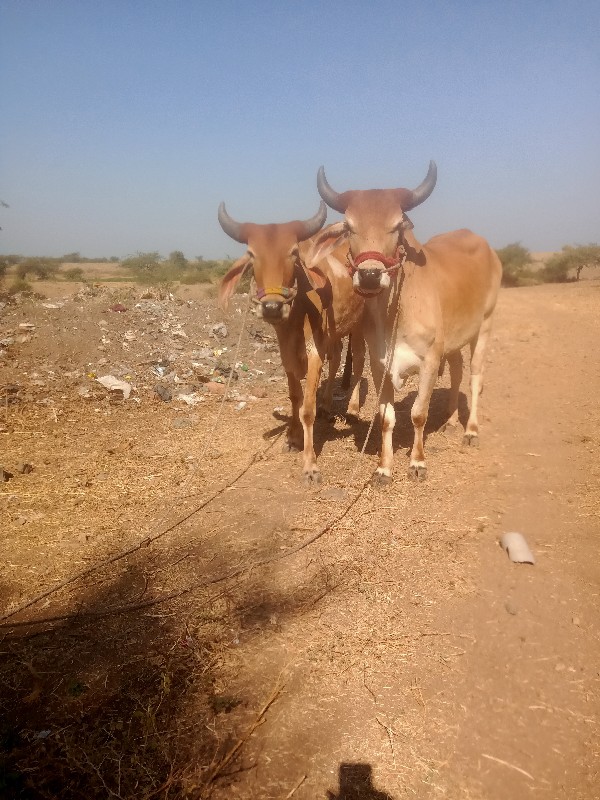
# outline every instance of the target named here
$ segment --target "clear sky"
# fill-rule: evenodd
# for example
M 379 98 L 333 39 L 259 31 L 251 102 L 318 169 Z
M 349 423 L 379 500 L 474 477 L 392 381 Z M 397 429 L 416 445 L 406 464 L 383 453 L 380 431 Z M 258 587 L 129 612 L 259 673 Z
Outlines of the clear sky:
M 0 252 L 58 256 L 75 250 L 86 256 L 124 256 L 140 251 L 183 251 L 187 257 L 217 258 L 243 251 L 220 230 L 216 214 L 220 200 L 239 221 L 274 222 L 311 216 L 317 211 L 316 172 L 322 163 L 334 189 L 416 186 L 424 178 L 430 158 L 438 164 L 438 184 L 430 199 L 411 214 L 418 238 L 465 226 L 487 237 L 495 248 L 518 240 L 532 250 L 557 250 L 564 244 L 600 242 L 600 3 L 596 0 L 465 1 L 339 0 L 253 0 L 0 0 L 0 199 L 11 207 L 0 209 Z

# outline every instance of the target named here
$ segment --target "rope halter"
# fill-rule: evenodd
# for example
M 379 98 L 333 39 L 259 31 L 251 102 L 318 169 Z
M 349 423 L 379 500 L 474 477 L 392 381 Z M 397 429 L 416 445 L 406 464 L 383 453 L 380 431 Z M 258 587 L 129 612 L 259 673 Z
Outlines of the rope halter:
M 358 269 L 360 264 L 368 260 L 380 262 L 383 266 L 382 272 L 395 273 L 403 267 L 407 257 L 406 251 L 403 245 L 399 243 L 393 257 L 387 257 L 378 251 L 363 251 L 355 258 L 353 258 L 351 252 L 348 252 L 347 263 L 347 268 L 351 278 Z
M 255 298 L 252 299 L 256 302 L 260 302 L 266 295 L 274 295 L 283 298 L 283 303 L 291 303 L 296 295 L 297 289 L 295 285 L 292 287 L 268 287 L 261 289 L 260 288 L 256 290 Z

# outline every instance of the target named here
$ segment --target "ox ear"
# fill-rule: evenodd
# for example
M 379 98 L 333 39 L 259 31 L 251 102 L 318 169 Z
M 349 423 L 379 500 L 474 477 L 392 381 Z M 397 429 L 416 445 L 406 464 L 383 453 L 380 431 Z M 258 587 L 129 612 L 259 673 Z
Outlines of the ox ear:
M 344 221 L 329 225 L 312 239 L 312 245 L 307 258 L 307 266 L 314 266 L 324 259 L 329 255 L 347 239 L 349 235 L 349 231 Z
M 220 284 L 218 296 L 219 305 L 224 309 L 227 309 L 229 301 L 237 285 L 244 274 L 251 264 L 251 257 L 246 253 L 243 257 L 237 260 L 222 279 Z
M 410 231 L 414 229 L 414 225 L 407 215 L 405 213 L 401 225 L 401 230 L 404 231 Z

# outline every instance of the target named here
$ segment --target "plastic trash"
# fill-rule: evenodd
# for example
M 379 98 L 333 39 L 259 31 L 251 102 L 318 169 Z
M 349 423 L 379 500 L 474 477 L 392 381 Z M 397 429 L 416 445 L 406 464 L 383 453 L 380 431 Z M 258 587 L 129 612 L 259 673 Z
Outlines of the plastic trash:
M 507 554 L 510 560 L 515 563 L 525 563 L 535 565 L 535 558 L 522 534 L 518 532 L 508 532 L 503 534 L 500 539 L 500 544 Z
M 111 375 L 107 375 L 95 379 L 109 391 L 121 391 L 124 399 L 128 399 L 131 395 L 132 385 Z

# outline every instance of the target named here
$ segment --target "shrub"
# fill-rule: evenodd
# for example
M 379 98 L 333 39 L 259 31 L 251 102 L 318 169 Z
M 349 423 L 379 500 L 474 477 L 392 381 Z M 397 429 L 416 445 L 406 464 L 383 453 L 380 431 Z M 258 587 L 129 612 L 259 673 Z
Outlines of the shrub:
M 79 281 L 83 280 L 84 272 L 81 267 L 72 267 L 65 270 L 63 274 L 65 279 L 71 281 Z
M 18 293 L 29 294 L 33 294 L 33 287 L 29 282 L 22 278 L 17 277 L 9 287 L 7 291 L 9 295 L 13 295 Z
M 16 272 L 18 278 L 25 280 L 28 275 L 33 275 L 39 280 L 49 280 L 55 278 L 60 268 L 60 261 L 56 259 L 41 257 L 25 258 L 17 265 Z
M 556 254 L 550 258 L 542 272 L 544 280 L 551 282 L 565 282 L 569 280 L 569 272 L 575 271 L 575 280 L 579 280 L 582 270 L 586 267 L 596 267 L 600 266 L 600 246 L 596 244 L 591 244 L 583 246 L 564 246 L 561 253 Z
M 525 283 L 531 283 L 534 275 L 529 267 L 531 264 L 531 258 L 530 251 L 519 243 L 512 243 L 496 251 L 503 268 L 502 285 L 510 287 L 519 286 Z

